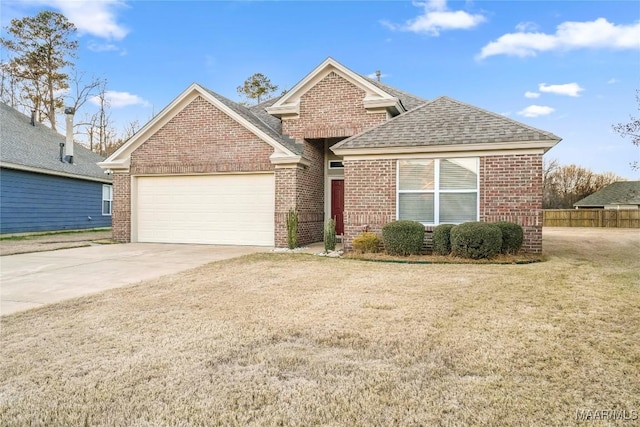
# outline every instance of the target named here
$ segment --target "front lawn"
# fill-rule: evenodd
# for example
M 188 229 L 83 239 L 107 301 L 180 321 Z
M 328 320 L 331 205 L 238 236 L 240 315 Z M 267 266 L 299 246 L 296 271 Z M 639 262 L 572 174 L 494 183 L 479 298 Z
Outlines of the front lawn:
M 526 425 L 594 425 L 594 421 L 575 420 L 604 410 L 632 417 L 640 411 L 640 235 L 635 230 L 593 231 L 581 236 L 556 230 L 545 234 L 546 262 L 523 265 L 434 265 L 377 263 L 294 254 L 259 254 L 211 264 L 185 273 L 1 318 L 0 426 L 63 425 L 73 426 L 326 425 L 340 426 L 443 425 L 521 426 Z M 632 420 L 598 420 L 596 425 L 634 425 Z

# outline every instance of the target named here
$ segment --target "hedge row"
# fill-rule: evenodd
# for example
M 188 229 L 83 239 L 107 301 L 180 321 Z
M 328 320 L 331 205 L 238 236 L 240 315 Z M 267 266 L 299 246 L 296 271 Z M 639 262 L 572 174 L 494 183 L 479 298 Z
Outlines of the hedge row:
M 443 224 L 435 227 L 433 239 L 434 253 L 440 255 L 446 255 L 451 254 L 465 258 L 479 259 L 492 257 L 499 253 L 506 254 L 515 254 L 521 249 L 524 238 L 523 228 L 518 224 L 502 221 L 497 223 L 475 222 L 469 222 L 454 226 L 449 224 Z
M 522 227 L 517 224 L 503 221 L 494 223 L 478 222 L 469 222 L 457 225 L 443 224 L 435 227 L 433 233 L 433 253 L 437 255 L 447 255 L 451 254 L 465 258 L 479 259 L 490 258 L 499 253 L 507 254 L 518 252 L 523 244 L 524 234 Z M 382 241 L 385 250 L 388 254 L 404 256 L 418 254 L 422 252 L 425 230 L 421 223 L 407 220 L 400 220 L 387 223 L 382 230 Z M 379 244 L 377 237 L 374 233 L 364 233 L 354 239 L 354 248 L 359 252 L 376 252 Z

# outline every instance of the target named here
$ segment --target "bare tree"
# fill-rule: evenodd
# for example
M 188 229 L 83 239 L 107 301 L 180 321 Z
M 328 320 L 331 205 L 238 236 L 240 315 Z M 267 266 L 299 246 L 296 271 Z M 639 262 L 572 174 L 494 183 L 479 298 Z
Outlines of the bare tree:
M 76 112 L 77 112 L 92 98 L 97 95 L 98 91 L 102 88 L 106 87 L 107 79 L 100 79 L 93 76 L 87 83 L 84 72 L 80 72 L 76 69 L 72 70 L 70 78 L 70 94 L 67 96 L 69 105 L 73 107 Z
M 636 117 L 630 116 L 630 121 L 627 123 L 619 123 L 613 126 L 613 130 L 619 134 L 622 138 L 630 137 L 632 142 L 635 146 L 640 147 L 640 116 Z M 640 169 L 640 165 L 638 159 L 630 163 L 630 165 L 633 170 L 637 170 Z M 640 112 L 640 90 L 636 90 L 636 98 L 638 105 L 638 109 Z

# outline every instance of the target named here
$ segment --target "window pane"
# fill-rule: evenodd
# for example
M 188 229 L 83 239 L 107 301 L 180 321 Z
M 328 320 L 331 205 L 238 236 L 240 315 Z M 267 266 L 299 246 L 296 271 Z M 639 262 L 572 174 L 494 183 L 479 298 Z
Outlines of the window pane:
M 111 202 L 107 201 L 103 201 L 103 208 L 102 212 L 104 215 L 108 215 L 111 214 Z
M 434 195 L 430 193 L 401 193 L 399 196 L 399 219 L 413 220 L 425 223 L 434 223 Z
M 402 160 L 398 162 L 399 170 L 399 190 L 434 190 L 434 160 L 428 159 L 422 160 Z
M 439 220 L 440 223 L 461 223 L 469 221 L 477 221 L 477 193 L 440 193 Z
M 461 158 L 459 159 L 443 159 L 440 163 L 440 189 L 444 190 L 465 189 L 470 190 L 477 189 L 477 175 L 478 163 L 476 158 Z
M 102 199 L 105 200 L 109 200 L 111 199 L 110 195 L 111 191 L 111 186 L 107 185 L 103 185 L 102 190 Z

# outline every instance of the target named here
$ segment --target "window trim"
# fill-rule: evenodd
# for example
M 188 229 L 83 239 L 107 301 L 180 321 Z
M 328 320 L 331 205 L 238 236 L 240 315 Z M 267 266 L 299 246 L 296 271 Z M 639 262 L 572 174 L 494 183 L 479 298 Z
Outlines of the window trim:
M 102 202 L 101 207 L 102 215 L 105 216 L 112 216 L 113 200 L 113 185 L 106 184 L 102 184 L 102 197 L 101 195 Z M 109 202 L 109 212 L 105 214 L 105 202 Z M 105 188 L 109 189 L 108 199 L 105 199 Z
M 434 194 L 434 215 L 434 219 L 433 223 L 427 222 L 420 222 L 426 226 L 436 226 L 440 224 L 440 194 L 476 194 L 476 217 L 474 221 L 479 221 L 480 215 L 480 157 L 411 157 L 411 158 L 396 159 L 396 220 L 400 220 L 400 194 Z M 455 159 L 470 159 L 474 159 L 476 163 L 476 190 L 457 189 L 453 190 L 440 190 L 440 163 L 442 160 Z M 400 161 L 410 161 L 412 160 L 433 160 L 434 164 L 434 186 L 433 190 L 400 190 Z

